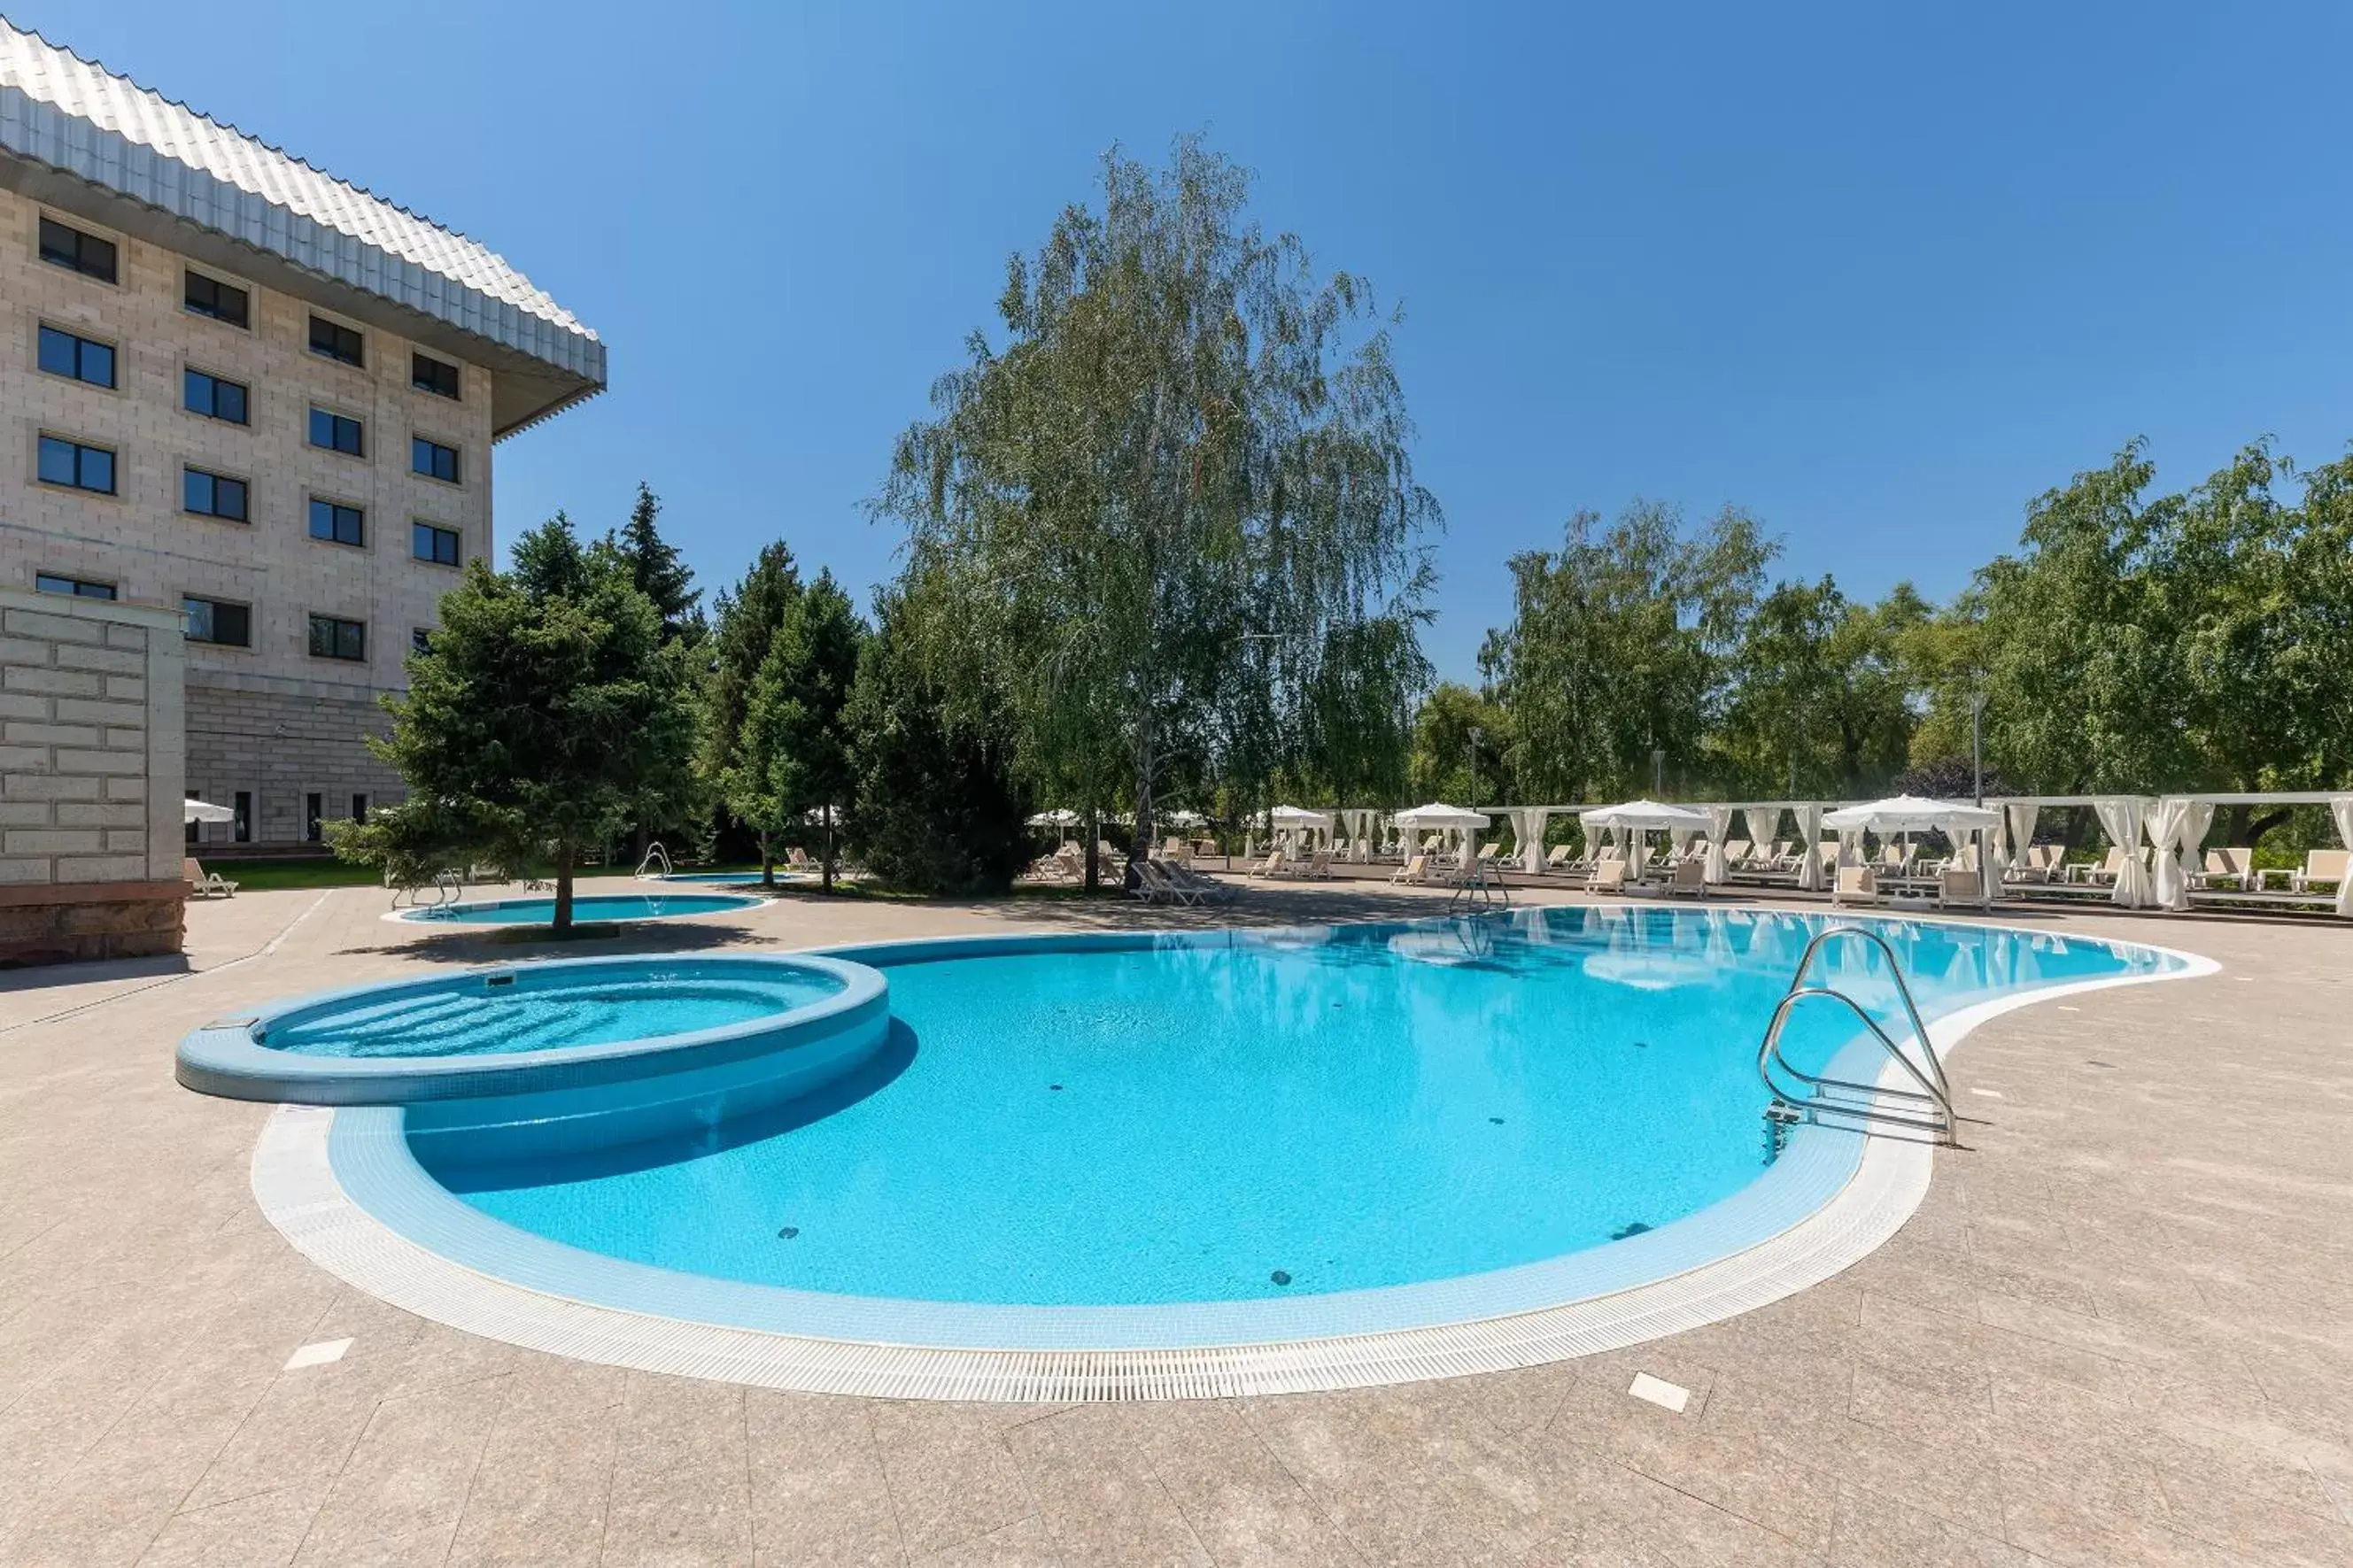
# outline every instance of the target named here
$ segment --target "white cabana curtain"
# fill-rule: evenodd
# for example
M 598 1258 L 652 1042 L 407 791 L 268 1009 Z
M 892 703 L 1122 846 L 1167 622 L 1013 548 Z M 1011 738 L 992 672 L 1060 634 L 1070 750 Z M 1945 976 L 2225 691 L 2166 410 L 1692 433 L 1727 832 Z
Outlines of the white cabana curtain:
M 2336 796 L 2330 803 L 2331 815 L 2341 843 L 2349 850 L 2353 850 L 2353 795 Z M 2340 880 L 2334 913 L 2339 916 L 2353 918 L 2353 873 Z
M 2199 849 L 2213 815 L 2213 805 L 2175 796 L 2159 799 L 2147 820 L 2147 834 L 2155 850 L 2154 898 L 2158 905 L 2179 911 L 2189 910 L 2190 879 L 2200 868 Z
M 2139 796 L 2103 797 L 2094 802 L 2094 810 L 2111 844 L 2124 849 L 2124 860 L 2111 899 L 2119 907 L 2133 908 L 2147 907 L 2155 900 L 2147 871 L 2139 856 L 2145 803 Z
M 1545 807 L 1519 807 L 1511 812 L 1523 869 L 1530 873 L 1539 872 L 1543 869 L 1545 852 L 1544 839 L 1551 812 Z
M 1801 853 L 1799 887 L 1806 890 L 1820 890 L 1825 884 L 1819 847 L 1823 808 L 1820 804 L 1809 802 L 1796 806 L 1793 811 L 1798 822 Z
M 1749 839 L 1755 850 L 1760 854 L 1769 850 L 1778 826 L 1780 812 L 1778 808 L 1762 807 L 1749 807 L 1743 811 L 1742 816 Z
M 2037 805 L 2012 803 L 2002 808 L 2008 825 L 2011 860 L 2023 862 L 2031 845 L 2040 810 Z
M 1673 856 L 1679 861 L 1683 858 L 1693 838 L 1697 836 L 1699 830 L 1692 827 L 1674 827 L 1670 830 L 1670 843 Z
M 1709 884 L 1722 884 L 1728 879 L 1729 867 L 1724 846 L 1735 815 L 1733 807 L 1711 805 L 1701 808 L 1709 818 L 1708 842 L 1704 867 L 1704 879 Z

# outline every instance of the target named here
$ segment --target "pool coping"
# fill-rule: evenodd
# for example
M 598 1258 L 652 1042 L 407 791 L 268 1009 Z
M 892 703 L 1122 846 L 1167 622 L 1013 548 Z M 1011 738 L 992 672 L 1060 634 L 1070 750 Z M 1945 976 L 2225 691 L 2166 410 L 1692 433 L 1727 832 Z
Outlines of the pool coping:
M 218 1097 L 358 1107 L 504 1096 L 655 1077 L 775 1050 L 780 1034 L 817 1038 L 888 1005 L 887 980 L 872 968 L 823 953 L 640 954 L 532 960 L 438 970 L 405 980 L 379 981 L 273 1000 L 239 1015 L 209 1022 L 186 1035 L 174 1054 L 174 1077 L 185 1087 Z M 297 1022 L 304 1015 L 363 998 L 378 1002 L 449 989 L 469 980 L 589 969 L 692 965 L 821 972 L 841 980 L 841 989 L 782 1015 L 666 1036 L 484 1055 L 353 1058 L 310 1056 L 269 1047 L 253 1039 L 254 1030 Z
M 417 1314 L 488 1337 L 594 1362 L 807 1392 L 1013 1402 L 1219 1396 L 1362 1387 L 1531 1365 L 1642 1342 L 1749 1310 L 1839 1273 L 1891 1237 L 1926 1197 L 1934 1153 L 1925 1142 L 1861 1137 L 1851 1172 L 1827 1200 L 1744 1245 L 1651 1278 L 1537 1306 L 1477 1303 L 1478 1284 L 1581 1256 L 1440 1282 L 1472 1297 L 1455 1320 L 1373 1330 L 1174 1345 L 1093 1343 L 1066 1337 L 1023 1344 L 913 1342 L 886 1336 L 794 1332 L 611 1305 L 493 1276 L 424 1246 L 380 1219 L 344 1186 L 332 1150 L 332 1111 L 285 1107 L 272 1117 L 253 1156 L 252 1185 L 264 1211 L 296 1247 L 340 1279 Z M 1943 1057 L 1987 1018 L 2079 993 L 2219 973 L 2215 961 L 2168 947 L 2077 936 L 2068 939 L 2162 954 L 2179 962 L 2172 970 L 2071 982 L 1989 999 L 1932 1022 L 1929 1035 Z M 1325 929 L 1296 928 L 953 937 L 826 949 L 824 955 L 1134 945 L 1168 938 L 1187 946 Z M 1671 1235 L 1762 1186 L 1769 1176 L 1653 1232 L 1582 1255 L 1672 1248 Z M 989 1313 L 1079 1317 L 1103 1310 L 990 1308 Z M 1299 1305 L 1421 1288 L 1296 1298 Z M 851 1310 L 909 1305 L 832 1297 Z M 1963 921 L 2023 937 L 2047 935 L 1987 921 Z M 1203 1303 L 1120 1310 L 1187 1312 Z M 1632 901 L 1613 907 L 1641 911 L 1662 906 Z
M 406 926 L 440 927 L 456 931 L 489 931 L 549 923 L 534 920 L 457 921 L 432 918 L 446 910 L 493 910 L 511 907 L 548 902 L 553 896 L 532 895 L 480 901 L 436 906 L 415 905 L 394 909 L 378 917 L 381 921 Z M 583 921 L 577 923 L 627 924 L 633 921 L 692 919 L 703 916 L 740 913 L 774 901 L 766 895 L 729 892 L 718 884 L 700 884 L 706 891 L 677 893 L 680 898 L 733 898 L 744 901 L 723 908 L 682 911 L 676 914 L 647 914 L 614 918 L 607 921 Z M 630 893 L 576 892 L 575 902 L 602 899 L 634 897 L 657 898 L 663 895 L 640 889 Z

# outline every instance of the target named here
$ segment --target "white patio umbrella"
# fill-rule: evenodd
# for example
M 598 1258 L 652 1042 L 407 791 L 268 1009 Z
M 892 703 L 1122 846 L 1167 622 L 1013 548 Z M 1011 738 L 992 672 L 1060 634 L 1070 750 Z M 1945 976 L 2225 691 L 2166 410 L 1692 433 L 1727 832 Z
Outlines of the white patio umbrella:
M 1641 834 L 1651 829 L 1705 833 L 1712 827 L 1710 818 L 1702 812 L 1645 798 L 1579 813 L 1581 819 L 1588 828 L 1623 829 L 1630 846 L 1629 876 L 1641 874 L 1643 852 Z
M 1991 858 L 1982 841 L 1995 830 L 2000 816 L 1994 809 L 1905 795 L 1825 812 L 1820 825 L 1843 836 L 1868 831 L 1882 835 L 1943 830 L 1956 837 L 1975 832 L 1982 837 L 1978 860 L 1981 903 L 1989 908 L 1991 889 Z
M 1196 828 L 1206 825 L 1208 819 L 1200 812 L 1180 807 L 1165 815 L 1163 820 L 1171 826 L 1181 828 Z
M 232 808 L 191 798 L 183 802 L 183 823 L 227 823 L 235 820 L 235 813 Z
M 1079 813 L 1067 808 L 1059 808 L 1037 814 L 1026 819 L 1026 825 L 1034 827 L 1051 827 L 1066 831 L 1081 820 Z

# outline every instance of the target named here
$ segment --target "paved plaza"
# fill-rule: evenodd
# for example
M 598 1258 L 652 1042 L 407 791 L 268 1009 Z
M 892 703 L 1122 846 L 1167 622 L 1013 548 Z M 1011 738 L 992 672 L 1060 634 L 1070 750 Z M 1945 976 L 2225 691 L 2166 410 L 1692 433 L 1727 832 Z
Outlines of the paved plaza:
M 2009 1013 L 1976 1031 L 1951 1062 L 1970 1146 L 1940 1154 L 1927 1203 L 1894 1240 L 1836 1279 L 1743 1317 L 1621 1352 L 1521 1372 L 1352 1393 L 1228 1401 L 1054 1406 L 889 1402 L 781 1394 L 569 1362 L 464 1334 L 363 1297 L 304 1259 L 259 1215 L 247 1165 L 269 1108 L 192 1095 L 172 1080 L 172 1051 L 189 1027 L 263 1000 L 522 950 L 385 923 L 382 889 L 252 893 L 189 907 L 190 968 L 131 963 L 0 976 L 0 1563 L 33 1564 L 2353 1564 L 2353 926 L 2033 914 L 2025 924 L 2181 946 L 2221 963 L 2213 977 L 2086 994 Z M 1434 895 L 1350 885 L 1251 891 L 1215 917 L 1039 897 L 975 906 L 792 897 L 740 916 L 638 929 L 628 947 L 790 948 L 907 934 L 1436 913 Z M 1689 1391 L 1680 1413 L 1628 1394 L 1638 1373 Z M 297 1348 L 349 1339 L 340 1360 L 289 1369 Z

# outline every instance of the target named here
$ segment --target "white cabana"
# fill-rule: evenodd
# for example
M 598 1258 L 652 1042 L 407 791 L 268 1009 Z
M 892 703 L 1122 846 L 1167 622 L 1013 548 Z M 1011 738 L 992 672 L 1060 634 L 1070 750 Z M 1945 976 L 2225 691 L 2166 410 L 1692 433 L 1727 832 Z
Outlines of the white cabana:
M 235 813 L 232 808 L 191 798 L 183 802 L 183 824 L 202 823 L 227 823 L 235 820 Z
M 1842 844 L 1853 842 L 1865 831 L 1882 835 L 1940 831 L 1957 838 L 1967 832 L 1980 835 L 1978 879 L 1981 904 L 1990 904 L 1992 879 L 1988 868 L 1990 857 L 1982 847 L 2000 823 L 2000 812 L 1985 807 L 1911 795 L 1902 795 L 1841 808 L 1822 814 L 1821 825 L 1838 833 Z
M 1315 844 L 1319 836 L 1329 837 L 1333 827 L 1333 816 L 1329 812 L 1314 811 L 1287 805 L 1279 805 L 1271 809 L 1268 817 L 1273 834 L 1278 837 L 1296 841 L 1303 837 L 1310 848 Z
M 1589 833 L 1597 829 L 1621 835 L 1628 847 L 1629 876 L 1639 876 L 1642 868 L 1643 848 L 1641 834 L 1651 830 L 1680 831 L 1686 840 L 1694 834 L 1709 831 L 1712 820 L 1696 810 L 1645 799 L 1580 812 L 1580 818 Z
M 1465 846 L 1461 853 L 1466 861 L 1475 850 L 1477 836 L 1490 829 L 1491 823 L 1486 814 L 1440 803 L 1431 803 L 1398 813 L 1394 820 L 1400 831 L 1408 836 L 1430 831 L 1437 831 L 1462 840 Z

